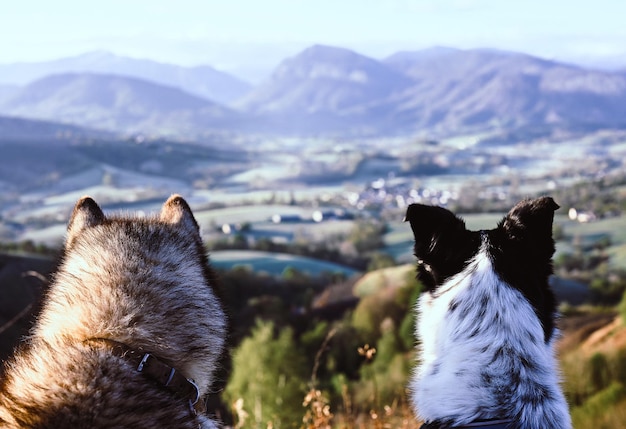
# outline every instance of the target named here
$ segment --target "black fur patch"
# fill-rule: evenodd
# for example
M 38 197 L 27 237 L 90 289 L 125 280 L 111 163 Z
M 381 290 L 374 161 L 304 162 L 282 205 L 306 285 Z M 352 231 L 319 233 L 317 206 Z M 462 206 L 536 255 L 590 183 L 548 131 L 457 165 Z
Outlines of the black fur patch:
M 433 291 L 451 277 L 462 271 L 477 252 L 480 246 L 480 234 L 466 229 L 464 221 L 449 211 L 440 207 L 412 204 L 408 208 L 405 220 L 409 221 L 415 237 L 414 253 L 420 263 L 418 267 L 418 278 L 428 291 Z

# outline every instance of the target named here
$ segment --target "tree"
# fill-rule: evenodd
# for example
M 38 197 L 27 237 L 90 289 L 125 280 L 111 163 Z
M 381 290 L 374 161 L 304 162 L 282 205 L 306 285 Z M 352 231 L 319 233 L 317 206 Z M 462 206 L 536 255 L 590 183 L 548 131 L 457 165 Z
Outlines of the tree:
M 258 322 L 250 337 L 244 339 L 233 355 L 233 369 L 231 378 L 223 394 L 231 404 L 242 400 L 244 409 L 252 421 L 244 426 L 259 429 L 265 429 L 270 421 L 274 429 L 299 428 L 305 411 L 302 404 L 305 393 L 305 386 L 308 375 L 304 357 L 296 345 L 291 328 L 285 328 L 275 337 L 274 326 L 271 322 Z

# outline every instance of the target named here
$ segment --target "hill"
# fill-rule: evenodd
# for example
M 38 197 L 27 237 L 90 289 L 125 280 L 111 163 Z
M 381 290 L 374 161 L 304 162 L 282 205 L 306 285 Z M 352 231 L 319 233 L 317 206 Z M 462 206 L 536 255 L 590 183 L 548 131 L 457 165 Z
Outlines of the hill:
M 32 316 L 36 309 L 44 284 L 38 275 L 46 276 L 54 269 L 54 262 L 50 259 L 25 256 L 11 256 L 0 253 L 0 361 L 6 358 L 22 336 L 27 334 L 30 327 Z
M 283 126 L 289 124 L 291 129 L 314 131 L 318 129 L 345 129 L 349 127 L 371 127 L 370 121 L 377 104 L 392 94 L 407 88 L 412 84 L 411 79 L 375 60 L 346 49 L 320 45 L 315 45 L 295 56 L 285 60 L 277 67 L 268 81 L 254 89 L 239 105 L 244 111 L 257 115 L 266 116 L 283 120 Z
M 138 78 L 162 85 L 175 87 L 194 95 L 226 104 L 242 97 L 251 89 L 251 85 L 234 76 L 207 65 L 191 67 L 185 67 L 148 60 L 131 58 L 120 56 L 104 51 L 96 51 L 77 56 L 45 62 L 5 64 L 0 65 L 0 83 L 19 85 L 24 85 L 53 74 L 84 73 L 111 74 Z
M 616 317 L 615 313 L 590 310 L 567 315 L 560 324 L 563 331 L 563 337 L 559 344 L 559 352 L 564 380 L 564 388 L 569 404 L 574 426 L 578 429 L 605 427 L 623 428 L 626 415 L 626 372 L 624 368 L 626 353 L 626 325 L 620 317 Z
M 84 73 L 75 73 L 48 76 L 23 87 L 0 105 L 1 112 L 15 116 L 54 121 L 107 130 L 139 133 L 138 132 L 184 135 L 189 132 L 195 133 L 199 130 L 221 129 L 230 126 L 238 121 L 239 114 L 208 100 L 192 95 L 175 88 L 159 85 L 143 80 L 121 76 Z

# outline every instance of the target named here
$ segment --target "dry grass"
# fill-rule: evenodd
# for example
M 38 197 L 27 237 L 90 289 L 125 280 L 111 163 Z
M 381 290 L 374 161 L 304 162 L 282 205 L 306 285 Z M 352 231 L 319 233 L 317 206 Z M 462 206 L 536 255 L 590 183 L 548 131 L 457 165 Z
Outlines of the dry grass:
M 415 418 L 405 398 L 397 399 L 391 404 L 387 404 L 380 407 L 372 407 L 366 412 L 354 410 L 354 394 L 350 392 L 349 385 L 342 385 L 342 402 L 340 410 L 333 412 L 327 396 L 321 391 L 316 388 L 317 380 L 317 371 L 320 360 L 330 341 L 337 331 L 333 329 L 327 335 L 316 356 L 310 383 L 310 388 L 302 403 L 307 409 L 303 418 L 303 425 L 300 429 L 419 429 L 421 425 Z M 365 345 L 356 351 L 370 363 L 376 355 L 376 348 Z M 378 398 L 374 398 L 373 403 L 378 403 Z

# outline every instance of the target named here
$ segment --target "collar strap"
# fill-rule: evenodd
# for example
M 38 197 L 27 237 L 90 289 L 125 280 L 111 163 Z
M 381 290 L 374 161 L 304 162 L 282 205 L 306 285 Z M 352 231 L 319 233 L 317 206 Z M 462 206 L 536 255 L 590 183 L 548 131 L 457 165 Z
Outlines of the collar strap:
M 440 429 L 444 428 L 455 429 L 511 429 L 512 427 L 513 420 L 499 419 L 501 420 L 487 420 L 477 421 L 470 423 L 458 426 L 451 426 L 443 425 L 438 422 L 424 423 L 420 429 Z
M 110 350 L 112 354 L 126 360 L 136 371 L 141 373 L 146 377 L 161 386 L 167 389 L 176 397 L 189 402 L 190 407 L 193 412 L 204 412 L 204 405 L 200 398 L 198 387 L 192 380 L 187 378 L 177 370 L 157 358 L 153 354 L 133 349 L 125 344 L 110 339 L 100 338 L 91 338 L 84 342 L 103 344 Z

